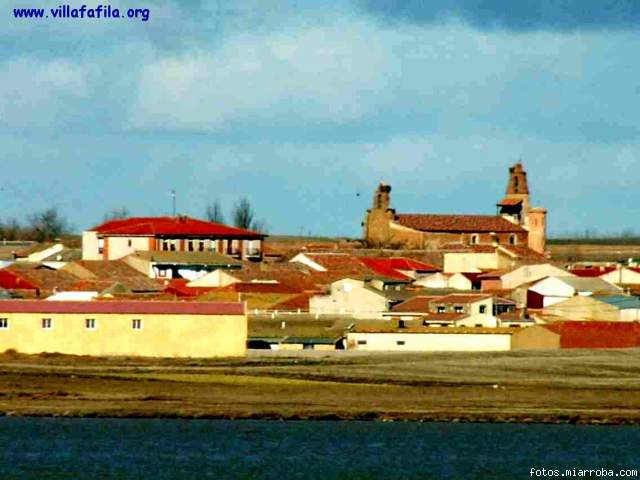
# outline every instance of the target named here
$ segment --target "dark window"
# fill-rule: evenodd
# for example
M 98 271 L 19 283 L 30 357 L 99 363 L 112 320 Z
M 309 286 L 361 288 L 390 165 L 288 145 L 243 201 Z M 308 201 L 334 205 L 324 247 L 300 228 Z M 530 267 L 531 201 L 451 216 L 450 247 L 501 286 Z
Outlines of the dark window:
M 405 341 L 401 340 L 397 340 L 399 341 L 396 341 L 396 343 L 398 346 L 402 346 L 405 345 Z
M 367 343 L 367 341 L 365 340 L 358 340 L 357 343 L 359 345 L 366 345 Z
M 486 312 L 486 305 L 480 305 L 479 308 L 479 313 L 481 314 L 485 314 Z
M 95 329 L 96 327 L 96 323 L 95 319 L 91 318 L 87 318 L 89 319 L 85 319 L 85 325 L 86 329 Z
M 142 328 L 142 320 L 140 319 L 133 319 L 132 322 L 132 329 L 137 330 L 143 329 Z
M 9 322 L 7 318 L 0 318 L 0 329 L 7 329 L 9 326 Z
M 128 247 L 131 247 L 132 245 L 132 241 L 130 238 L 128 241 Z
M 42 328 L 45 329 L 51 329 L 52 327 L 52 319 L 50 318 L 43 318 L 42 321 Z
M 444 306 L 437 306 L 437 313 L 445 313 L 445 309 L 446 310 Z
M 455 306 L 454 307 L 454 312 L 457 313 L 463 313 L 464 311 L 464 310 L 463 306 L 457 305 Z

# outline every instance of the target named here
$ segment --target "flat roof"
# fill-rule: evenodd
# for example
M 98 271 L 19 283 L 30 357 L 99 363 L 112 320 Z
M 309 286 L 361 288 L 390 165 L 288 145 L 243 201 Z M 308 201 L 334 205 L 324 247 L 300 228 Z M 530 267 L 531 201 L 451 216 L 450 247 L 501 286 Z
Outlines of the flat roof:
M 145 314 L 168 315 L 245 315 L 244 303 L 234 302 L 195 302 L 165 301 L 60 301 L 32 300 L 0 300 L 0 315 L 4 313 L 82 314 Z

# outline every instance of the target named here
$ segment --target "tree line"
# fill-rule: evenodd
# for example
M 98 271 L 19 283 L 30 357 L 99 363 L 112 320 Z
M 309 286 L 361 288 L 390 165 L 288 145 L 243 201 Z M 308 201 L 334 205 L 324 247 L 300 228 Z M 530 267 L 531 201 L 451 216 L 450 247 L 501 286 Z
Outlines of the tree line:
M 73 234 L 71 225 L 55 206 L 32 214 L 22 222 L 14 218 L 4 220 L 0 219 L 0 240 L 28 240 L 42 242 L 53 241 L 65 236 Z M 248 198 L 242 197 L 233 207 L 231 211 L 231 219 L 234 226 L 240 228 L 258 231 L 266 234 L 267 226 L 265 222 L 256 218 L 255 212 Z M 216 200 L 206 205 L 204 216 L 206 220 L 219 223 L 226 223 L 224 214 L 220 201 Z M 112 209 L 103 215 L 103 221 L 131 218 L 132 214 L 126 207 Z

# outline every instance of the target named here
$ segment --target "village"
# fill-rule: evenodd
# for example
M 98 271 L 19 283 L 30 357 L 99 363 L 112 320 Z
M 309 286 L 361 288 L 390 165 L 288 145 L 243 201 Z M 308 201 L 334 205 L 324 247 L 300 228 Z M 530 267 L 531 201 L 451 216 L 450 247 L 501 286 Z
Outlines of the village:
M 315 239 L 269 236 L 264 233 L 180 215 L 160 217 L 129 217 L 109 220 L 83 231 L 80 249 L 58 242 L 42 243 L 0 240 L 0 350 L 31 354 L 54 353 L 73 355 L 162 357 L 242 357 L 252 350 L 297 350 L 390 352 L 497 352 L 514 350 L 592 348 L 628 348 L 640 346 L 640 267 L 633 258 L 596 250 L 582 257 L 550 246 L 547 240 L 547 209 L 532 206 L 528 180 L 523 164 L 517 163 L 508 168 L 505 197 L 496 200 L 496 215 L 397 213 L 392 202 L 392 186 L 382 182 L 374 190 L 371 208 L 363 213 L 362 239 Z

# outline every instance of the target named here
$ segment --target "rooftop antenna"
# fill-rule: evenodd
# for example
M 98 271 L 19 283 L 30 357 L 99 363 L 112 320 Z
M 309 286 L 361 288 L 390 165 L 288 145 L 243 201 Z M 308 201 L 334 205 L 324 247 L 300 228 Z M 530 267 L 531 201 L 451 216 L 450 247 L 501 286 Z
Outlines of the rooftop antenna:
M 172 207 L 173 217 L 177 216 L 176 215 L 176 192 L 174 187 L 171 191 L 172 203 Z

